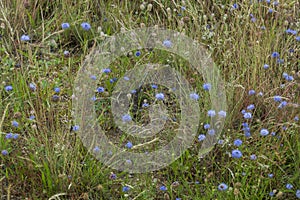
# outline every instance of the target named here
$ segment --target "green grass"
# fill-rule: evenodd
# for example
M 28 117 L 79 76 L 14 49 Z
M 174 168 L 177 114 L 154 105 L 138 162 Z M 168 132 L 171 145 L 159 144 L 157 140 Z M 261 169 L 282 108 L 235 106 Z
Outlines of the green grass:
M 194 1 L 168 1 L 162 0 L 152 1 L 152 10 L 147 9 L 148 3 L 144 3 L 145 9 L 141 10 L 142 1 L 93 1 L 89 0 L 79 1 L 14 1 L 5 0 L 0 2 L 0 74 L 0 150 L 7 150 L 9 155 L 0 155 L 0 195 L 1 199 L 115 199 L 271 199 L 269 193 L 276 189 L 273 199 L 296 199 L 295 191 L 300 189 L 300 136 L 299 121 L 294 120 L 294 116 L 300 116 L 299 102 L 300 90 L 300 42 L 295 40 L 296 36 L 285 32 L 289 28 L 300 31 L 299 2 L 290 0 L 280 2 L 278 6 L 257 1 L 240 3 L 238 9 L 232 10 L 232 2 L 228 0 Z M 83 145 L 77 133 L 70 130 L 75 123 L 72 116 L 72 99 L 74 80 L 88 53 L 105 39 L 124 30 L 155 26 L 181 32 L 197 41 L 209 50 L 226 83 L 226 92 L 228 108 L 226 122 L 220 139 L 224 140 L 224 144 L 217 144 L 204 158 L 198 159 L 198 152 L 201 145 L 196 138 L 191 148 L 169 166 L 158 171 L 139 174 L 131 174 L 114 170 L 102 164 Z M 98 85 L 105 87 L 106 93 L 97 94 L 101 100 L 96 100 L 97 119 L 102 128 L 108 132 L 113 143 L 122 147 L 134 137 L 122 133 L 113 120 L 110 105 L 110 99 L 116 83 L 111 84 L 109 80 L 115 77 L 120 78 L 136 65 L 150 63 L 169 64 L 181 73 L 202 97 L 199 101 L 200 109 L 205 111 L 200 117 L 198 134 L 205 133 L 202 125 L 209 122 L 205 112 L 210 109 L 209 96 L 202 90 L 203 78 L 184 59 L 160 50 L 147 51 L 141 49 L 141 56 L 128 55 L 116 59 L 110 66 L 113 72 L 99 80 Z M 167 123 L 164 131 L 158 135 L 159 139 L 149 150 L 154 150 L 169 141 L 180 121 Z M 253 118 L 249 121 L 252 137 L 246 139 L 241 124 L 246 121 L 240 112 L 250 104 L 254 104 L 255 108 L 252 112 Z M 169 112 L 176 116 L 181 112 L 175 97 L 162 86 L 169 99 L 167 106 Z M 239 148 L 244 156 L 239 159 L 232 159 L 233 141 L 239 137 L 244 142 Z M 150 101 L 154 93 L 151 88 L 145 86 L 144 94 L 136 100 L 141 103 L 146 98 Z M 281 110 L 272 98 L 276 95 L 281 95 L 289 104 Z M 270 132 L 276 132 L 276 136 L 260 136 L 259 131 L 266 127 Z M 279 65 L 271 55 L 275 50 L 285 62 Z M 90 31 L 85 31 L 79 26 L 83 22 L 89 22 L 92 27 Z M 4 138 L 8 132 L 20 134 L 17 140 Z M 288 82 L 282 77 L 283 71 L 293 76 L 295 80 Z M 59 100 L 53 99 L 54 87 L 60 87 Z M 225 191 L 218 191 L 218 185 L 223 182 L 230 187 Z M 145 112 L 136 112 L 137 119 L 146 121 Z M 20 37 L 26 33 L 32 39 L 28 42 L 21 42 Z M 60 25 L 65 22 L 70 23 L 70 28 L 63 31 Z M 29 87 L 29 83 L 36 83 L 36 90 L 32 91 Z M 256 95 L 251 96 L 247 95 L 250 89 L 255 89 Z M 124 185 L 131 187 L 128 192 L 121 191 Z M 12 85 L 13 91 L 5 91 L 7 85 Z M 256 154 L 257 160 L 250 160 L 250 154 Z M 288 182 L 294 186 L 291 190 L 285 188 Z M 164 184 L 168 191 L 162 191 L 158 188 Z M 11 126 L 14 120 L 20 123 L 18 127 Z M 71 53 L 69 57 L 64 56 L 65 49 Z M 116 174 L 117 179 L 110 179 L 111 173 Z M 251 21 L 250 13 L 256 18 L 256 22 Z M 264 64 L 268 64 L 270 69 L 263 69 Z M 260 91 L 264 93 L 262 97 L 257 95 Z M 269 8 L 273 9 L 274 13 L 268 13 Z M 267 177 L 270 173 L 274 174 L 273 178 Z M 28 120 L 31 115 L 36 117 L 32 120 Z M 181 6 L 185 6 L 186 10 L 181 10 Z

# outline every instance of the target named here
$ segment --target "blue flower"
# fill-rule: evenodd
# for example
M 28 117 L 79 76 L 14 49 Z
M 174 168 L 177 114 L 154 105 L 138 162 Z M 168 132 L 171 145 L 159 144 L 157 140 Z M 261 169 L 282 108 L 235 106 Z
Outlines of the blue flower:
M 213 129 L 209 129 L 208 132 L 209 135 L 215 135 L 215 130 Z
M 7 138 L 5 139 L 12 139 L 13 138 L 13 134 L 11 133 L 7 133 L 5 137 Z
M 261 129 L 260 134 L 260 135 L 265 136 L 267 136 L 269 133 L 270 132 L 266 129 Z
M 204 124 L 204 129 L 209 129 L 210 128 L 210 124 Z
M 284 59 L 282 59 L 278 58 L 277 61 L 278 64 L 283 64 L 284 63 Z
M 269 193 L 269 196 L 273 197 L 275 193 L 272 191 Z
M 82 28 L 87 31 L 91 29 L 91 27 L 89 23 L 85 22 L 84 21 L 81 25 Z
M 268 69 L 269 67 L 269 65 L 268 64 L 264 64 L 264 69 Z
M 297 33 L 297 31 L 296 30 L 288 29 L 287 28 L 286 33 L 294 35 L 298 34 Z
M 122 116 L 122 121 L 124 122 L 128 122 L 132 121 L 132 119 L 130 115 L 128 114 L 126 114 Z
M 190 96 L 191 99 L 194 100 L 198 100 L 199 99 L 199 95 L 195 93 L 191 93 Z
M 203 85 L 203 89 L 207 91 L 211 89 L 211 84 L 209 83 L 204 83 Z
M 295 116 L 294 119 L 294 121 L 299 121 L 299 117 L 297 116 Z
M 159 87 L 155 84 L 153 84 L 150 86 L 154 89 L 157 89 Z
M 4 156 L 8 155 L 8 151 L 7 150 L 3 150 L 2 149 L 1 154 Z
M 106 90 L 102 87 L 98 87 L 97 90 L 97 92 L 101 93 L 105 91 Z
M 297 36 L 296 38 L 296 42 L 297 40 L 299 43 L 300 39 L 300 36 Z
M 269 174 L 268 175 L 269 178 L 273 178 L 274 176 L 275 175 L 271 173 Z
M 70 56 L 70 52 L 67 50 L 66 49 L 63 53 L 65 57 L 69 57 Z
M 94 96 L 92 97 L 91 98 L 92 101 L 96 101 L 98 99 Z
M 239 7 L 237 3 L 234 3 L 232 6 L 233 9 L 238 9 Z
M 172 43 L 170 40 L 165 40 L 164 39 L 163 44 L 166 48 L 171 48 L 173 44 Z
M 252 118 L 252 114 L 250 112 L 246 112 L 244 115 L 244 118 L 247 119 L 251 119 Z
M 122 190 L 123 192 L 127 192 L 131 189 L 127 186 L 123 186 Z
M 255 94 L 255 90 L 249 90 L 248 94 L 250 95 L 254 95 Z
M 288 189 L 292 189 L 293 187 L 293 185 L 289 183 L 287 184 L 286 185 L 287 190 Z
M 117 81 L 117 78 L 115 76 L 114 78 L 110 79 L 110 83 L 113 83 Z
M 107 74 L 111 72 L 111 69 L 109 68 L 105 68 L 101 70 L 103 71 L 102 72 Z
M 254 154 L 250 155 L 250 157 L 251 160 L 256 160 L 257 158 L 258 157 Z
M 280 109 L 285 107 L 288 103 L 286 101 L 282 101 L 278 107 L 279 109 L 280 107 Z
M 209 110 L 207 113 L 209 117 L 214 117 L 216 114 L 215 110 Z
M 29 118 L 29 120 L 34 120 L 35 118 L 34 114 L 33 116 L 32 114 Z
M 14 138 L 15 140 L 19 138 L 19 134 L 14 134 L 13 136 L 13 140 Z
M 33 91 L 37 90 L 36 89 L 36 85 L 34 83 L 30 83 L 29 86 L 29 88 Z
M 59 93 L 60 92 L 60 88 L 59 87 L 55 87 L 54 89 L 55 93 Z
M 282 97 L 280 96 L 274 96 L 273 98 L 275 102 L 281 102 L 282 101 Z
M 270 8 L 268 11 L 269 13 L 273 13 L 273 9 Z
M 237 138 L 234 142 L 234 145 L 237 146 L 241 146 L 242 144 L 242 140 L 238 139 Z
M 163 93 L 159 93 L 155 95 L 156 99 L 159 100 L 164 100 L 164 94 Z
M 200 134 L 198 137 L 198 141 L 202 141 L 207 137 L 203 134 Z
M 142 107 L 146 108 L 144 107 L 149 107 L 149 104 L 148 103 L 144 103 L 143 102 Z
M 22 41 L 29 41 L 30 39 L 29 35 L 22 35 L 20 39 Z
M 13 89 L 14 88 L 10 85 L 9 85 L 5 87 L 5 90 L 8 91 L 12 91 Z
M 113 173 L 111 173 L 109 177 L 110 179 L 115 180 L 117 177 L 117 175 Z
M 160 186 L 160 190 L 162 191 L 166 191 L 167 189 L 167 187 L 163 185 L 164 186 Z
M 74 125 L 72 128 L 73 131 L 78 131 L 79 129 L 79 125 Z
M 12 126 L 17 127 L 19 126 L 19 123 L 15 121 L 12 121 Z
M 218 144 L 222 145 L 224 142 L 224 140 L 218 140 Z
M 130 79 L 130 78 L 126 76 L 125 75 L 124 80 L 129 81 Z
M 247 110 L 253 110 L 255 108 L 254 104 L 249 104 L 251 105 L 247 106 Z
M 225 183 L 221 183 L 218 187 L 218 190 L 223 191 L 227 190 L 228 188 L 228 187 Z
M 256 18 L 254 17 L 252 17 L 251 20 L 253 23 L 256 22 Z
M 247 111 L 243 109 L 241 112 L 243 114 L 247 113 L 245 112 Z
M 300 190 L 299 188 L 296 192 L 296 196 L 299 200 L 300 198 Z
M 218 112 L 218 115 L 221 117 L 226 117 L 226 112 L 222 110 Z
M 277 58 L 280 56 L 278 52 L 274 52 L 270 55 L 272 56 L 270 57 Z
M 133 145 L 130 141 L 126 143 L 125 147 L 130 149 L 134 146 Z
M 142 54 L 141 53 L 140 51 L 136 51 L 135 54 L 136 57 L 138 57 Z
M 69 23 L 62 23 L 61 25 L 62 29 L 68 29 L 70 27 Z
M 93 150 L 94 153 L 96 153 L 100 152 L 100 149 L 97 145 Z
M 92 75 L 89 77 L 93 80 L 96 80 L 98 78 L 94 75 Z
M 232 157 L 235 158 L 241 158 L 242 156 L 242 152 L 241 151 L 236 149 L 237 150 L 232 150 Z
M 288 81 L 293 81 L 294 80 L 293 76 L 287 76 L 285 79 Z

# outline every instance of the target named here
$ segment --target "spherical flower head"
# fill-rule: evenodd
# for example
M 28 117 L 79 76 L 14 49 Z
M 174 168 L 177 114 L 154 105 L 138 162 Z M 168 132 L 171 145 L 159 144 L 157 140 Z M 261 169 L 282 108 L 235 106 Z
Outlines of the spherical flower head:
M 8 151 L 7 150 L 3 150 L 2 149 L 1 154 L 4 156 L 8 155 Z
M 269 13 L 273 13 L 273 9 L 270 8 L 268 11 Z
M 91 101 L 96 101 L 97 99 L 94 95 L 92 98 L 91 96 Z
M 8 91 L 12 91 L 13 89 L 14 88 L 10 85 L 6 86 L 5 85 L 5 90 Z
M 237 146 L 241 146 L 243 142 L 241 141 L 243 140 L 237 139 L 234 141 L 234 145 Z
M 29 86 L 29 88 L 33 91 L 37 90 L 36 89 L 36 85 L 34 83 L 30 83 Z
M 106 90 L 102 87 L 98 87 L 97 90 L 98 93 L 101 93 L 105 91 Z
M 273 197 L 275 193 L 272 191 L 269 193 L 269 196 Z
M 91 27 L 89 23 L 85 22 L 84 21 L 81 25 L 82 28 L 87 31 L 91 29 Z
M 215 110 L 209 110 L 207 113 L 209 117 L 214 117 L 216 114 Z
M 199 98 L 199 95 L 195 93 L 191 93 L 190 96 L 190 97 L 192 100 L 196 100 L 196 102 Z
M 115 76 L 114 78 L 110 79 L 110 83 L 113 83 L 117 81 L 117 78 Z
M 250 95 L 254 95 L 255 94 L 255 90 L 249 90 L 248 94 Z
M 294 35 L 298 34 L 297 33 L 297 31 L 292 29 L 288 29 L 287 28 L 286 33 Z
M 242 156 L 242 152 L 241 151 L 236 149 L 237 150 L 232 150 L 232 157 L 235 158 L 241 158 Z
M 284 108 L 288 103 L 286 101 L 282 101 L 278 107 L 280 109 Z
M 149 104 L 147 103 L 143 103 L 142 106 L 144 108 L 149 107 Z
M 132 119 L 130 115 L 128 114 L 126 114 L 122 116 L 122 121 L 124 122 L 128 122 L 132 121 Z
M 210 128 L 210 124 L 204 124 L 204 129 L 209 129 Z
M 20 39 L 22 41 L 29 41 L 30 39 L 29 35 L 22 35 Z
M 241 112 L 243 114 L 247 113 L 245 112 L 247 111 L 243 109 Z
M 29 121 L 30 119 L 31 121 L 35 119 L 35 117 L 36 116 L 32 115 L 29 117 Z
M 211 84 L 209 83 L 204 83 L 203 85 L 203 89 L 207 91 L 211 89 Z
M 125 147 L 129 149 L 130 149 L 134 146 L 133 145 L 130 141 L 126 143 Z
M 159 189 L 162 191 L 166 191 L 167 189 L 167 187 L 163 185 L 162 186 L 161 185 Z
M 223 118 L 227 117 L 226 116 L 226 112 L 222 110 L 218 112 L 218 115 Z
M 54 89 L 55 93 L 59 93 L 60 92 L 60 88 L 59 87 L 55 87 Z
M 198 140 L 199 142 L 204 140 L 206 137 L 204 134 L 200 134 L 198 137 Z
M 13 138 L 13 134 L 11 133 L 7 133 L 5 137 L 7 138 L 5 139 L 12 139 Z
M 117 175 L 113 173 L 111 173 L 109 177 L 109 179 L 115 180 L 117 177 Z
M 299 200 L 300 198 L 300 190 L 299 188 L 296 192 L 296 196 Z
M 228 188 L 228 187 L 225 183 L 221 183 L 218 187 L 218 190 L 223 191 L 227 190 Z
M 299 121 L 299 117 L 297 116 L 295 116 L 294 119 L 294 121 Z
M 269 178 L 273 178 L 274 176 L 275 175 L 271 173 L 269 174 L 268 175 Z
M 237 3 L 234 3 L 232 6 L 233 9 L 238 9 L 239 7 Z
M 111 69 L 109 68 L 105 68 L 101 70 L 103 71 L 102 72 L 107 74 L 111 72 Z
M 208 132 L 209 135 L 215 135 L 215 130 L 213 129 L 209 129 Z
M 267 136 L 269 133 L 270 132 L 266 129 L 261 129 L 260 134 L 260 135 L 265 136 Z
M 300 42 L 300 36 L 298 36 L 294 39 L 296 39 L 296 41 Z
M 66 29 L 70 28 L 70 27 L 69 23 L 62 23 L 61 25 L 62 29 Z
M 250 157 L 251 160 L 256 160 L 257 158 L 258 157 L 254 154 L 250 155 Z
M 67 50 L 66 49 L 63 53 L 65 57 L 70 57 L 70 52 Z
M 247 119 L 251 119 L 252 118 L 252 114 L 250 112 L 246 112 L 244 115 L 244 118 Z
M 273 97 L 274 101 L 277 102 L 281 102 L 282 101 L 282 97 L 281 96 L 277 96 L 277 95 Z
M 249 104 L 251 105 L 247 106 L 247 110 L 253 110 L 255 108 L 254 104 Z
M 130 79 L 130 78 L 126 76 L 125 75 L 124 80 L 129 81 Z
M 289 75 L 285 72 L 284 71 L 282 75 L 283 77 L 284 78 L 286 79 Z
M 287 184 L 286 185 L 287 190 L 288 189 L 292 189 L 293 187 L 293 185 L 289 183 Z
M 12 121 L 12 126 L 17 127 L 19 126 L 19 123 L 15 121 Z
M 19 134 L 13 134 L 13 139 L 16 140 L 19 138 Z
M 123 186 L 122 190 L 123 192 L 127 192 L 131 189 L 127 186 Z
M 269 67 L 269 65 L 268 64 L 264 64 L 264 69 L 268 69 Z
M 136 51 L 135 54 L 136 57 L 138 57 L 142 54 L 141 53 L 140 51 Z
M 287 81 L 293 81 L 294 80 L 293 76 L 290 75 L 285 78 Z
M 170 40 L 164 40 L 163 42 L 163 46 L 165 46 L 167 48 L 171 48 L 173 44 L 172 43 Z
M 78 131 L 79 129 L 79 125 L 74 125 L 72 128 L 73 131 Z
M 251 20 L 253 23 L 256 22 L 256 18 L 254 17 L 252 17 Z
M 155 96 L 157 100 L 164 100 L 164 94 L 162 93 L 157 93 Z
M 277 58 L 281 55 L 277 52 L 273 52 L 271 55 L 272 58 Z

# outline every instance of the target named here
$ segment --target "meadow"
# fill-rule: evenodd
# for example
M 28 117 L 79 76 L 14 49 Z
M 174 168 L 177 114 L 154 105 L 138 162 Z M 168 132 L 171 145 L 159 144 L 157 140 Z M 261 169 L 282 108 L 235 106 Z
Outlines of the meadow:
M 271 0 L 246 0 L 233 2 L 228 0 L 146 0 L 140 1 L 122 0 L 47 0 L 0 0 L 0 167 L 0 198 L 9 200 L 20 199 L 118 199 L 144 200 L 169 199 L 175 200 L 226 199 L 300 199 L 300 2 L 296 0 L 275 1 Z M 153 27 L 177 31 L 198 42 L 209 52 L 224 81 L 227 109 L 222 112 L 211 110 L 211 101 L 217 101 L 209 95 L 210 87 L 214 87 L 213 83 L 207 82 L 200 73 L 195 70 L 185 58 L 160 49 L 136 49 L 114 60 L 103 72 L 101 76 L 91 76 L 97 83 L 92 99 L 97 116 L 96 122 L 104 131 L 112 143 L 129 152 L 155 151 L 172 140 L 179 126 L 182 109 L 171 89 L 161 85 L 146 84 L 127 95 L 130 102 L 129 114 L 121 117 L 124 122 L 134 121 L 142 125 L 149 123 L 149 105 L 160 104 L 169 114 L 163 130 L 149 140 L 136 138 L 123 131 L 114 121 L 112 97 L 119 81 L 134 67 L 149 63 L 168 65 L 181 73 L 193 88 L 194 93 L 186 95 L 199 105 L 201 114 L 197 124 L 197 135 L 193 138 L 191 147 L 185 150 L 179 158 L 164 168 L 143 173 L 132 173 L 114 169 L 100 162 L 83 143 L 79 135 L 80 127 L 74 119 L 74 82 L 91 51 L 116 34 L 143 27 Z M 213 132 L 211 120 L 215 115 L 225 117 L 224 127 L 211 151 L 204 156 L 199 156 L 201 145 Z M 162 45 L 170 48 L 173 41 L 165 40 Z M 93 149 L 94 153 L 102 150 L 100 146 Z M 138 148 L 143 142 L 143 149 Z

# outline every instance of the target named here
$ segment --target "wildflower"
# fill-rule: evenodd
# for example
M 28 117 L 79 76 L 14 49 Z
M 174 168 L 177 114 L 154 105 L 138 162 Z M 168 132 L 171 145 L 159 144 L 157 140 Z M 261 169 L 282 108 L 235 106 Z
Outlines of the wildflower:
M 204 124 L 204 129 L 209 129 L 210 128 L 210 124 Z
M 102 68 L 102 72 L 107 74 L 111 72 L 111 69 L 107 68 L 104 68 L 103 70 Z
M 297 36 L 296 38 L 296 42 L 297 40 L 299 43 L 300 39 L 300 36 Z
M 223 191 L 227 190 L 228 188 L 228 187 L 225 183 L 221 183 L 218 187 L 218 190 Z
M 155 95 L 156 99 L 159 100 L 164 100 L 164 94 L 163 93 L 159 93 Z
M 92 101 L 96 101 L 97 99 L 94 95 L 91 99 Z
M 29 88 L 33 91 L 37 90 L 36 89 L 36 85 L 34 83 L 30 83 L 29 86 Z
M 264 64 L 264 69 L 268 69 L 269 67 L 269 65 L 268 64 Z
M 67 50 L 66 49 L 63 53 L 65 57 L 69 57 L 70 56 L 70 52 Z
M 68 29 L 70 27 L 69 23 L 62 23 L 61 25 L 62 29 Z
M 131 149 L 133 146 L 134 145 L 130 142 L 126 142 L 128 143 L 125 145 L 126 148 Z
M 195 93 L 191 93 L 193 94 L 190 94 L 190 98 L 194 100 L 198 100 L 199 99 L 199 95 Z
M 110 179 L 115 180 L 117 178 L 116 174 L 112 173 L 111 173 L 109 177 Z
M 279 53 L 277 52 L 273 52 L 271 55 L 271 57 L 276 58 L 278 58 L 279 57 Z
M 232 6 L 233 9 L 238 9 L 239 7 L 237 3 L 234 3 Z
M 207 137 L 203 134 L 200 134 L 198 137 L 198 141 L 202 141 Z
M 243 109 L 241 112 L 243 114 L 247 113 L 245 112 L 247 111 Z
M 244 118 L 247 119 L 251 119 L 252 118 L 252 114 L 250 112 L 246 112 L 244 115 Z
M 34 120 L 35 118 L 34 114 L 33 116 L 32 114 L 29 118 L 29 120 Z
M 164 39 L 163 44 L 166 48 L 171 48 L 172 46 L 172 42 L 169 40 L 165 40 Z
M 123 186 L 122 190 L 123 192 L 127 192 L 131 189 L 127 186 Z
M 216 114 L 217 113 L 213 110 L 209 110 L 207 114 L 208 114 L 209 117 L 214 117 Z
M 208 129 L 208 134 L 211 135 L 215 135 L 215 130 L 214 129 L 210 129 L 209 131 Z
M 254 154 L 250 155 L 250 157 L 251 160 L 256 160 L 257 158 L 258 157 Z
M 282 101 L 282 97 L 280 96 L 274 96 L 274 98 L 273 98 L 275 102 L 281 102 Z
M 144 107 L 149 107 L 149 104 L 148 103 L 144 103 L 143 102 L 142 107 L 146 108 Z
M 279 108 L 281 109 L 282 108 L 286 106 L 287 104 L 287 102 L 286 101 L 282 101 L 278 107 Z
M 130 78 L 126 76 L 125 75 L 124 80 L 129 81 L 130 79 Z
M 266 129 L 261 129 L 260 134 L 263 136 L 267 136 L 269 133 L 270 132 Z
M 287 28 L 286 33 L 294 35 L 298 34 L 297 33 L 297 31 L 296 30 L 288 29 Z
M 299 188 L 296 192 L 296 196 L 299 200 L 300 198 L 300 190 Z
M 91 29 L 91 27 L 89 23 L 85 22 L 84 21 L 81 25 L 82 28 L 87 31 Z
M 100 149 L 97 145 L 93 150 L 94 153 L 96 153 L 100 152 Z
M 5 137 L 7 138 L 5 139 L 12 139 L 13 138 L 13 134 L 11 133 L 7 133 Z
M 98 78 L 94 75 L 92 75 L 89 77 L 93 80 L 96 80 Z
M 279 5 L 279 2 L 278 1 L 274 1 L 273 4 L 275 6 Z
M 1 154 L 4 156 L 8 155 L 8 151 L 7 150 L 3 150 L 2 149 Z
M 113 83 L 117 81 L 117 78 L 115 76 L 114 78 L 110 79 L 110 83 Z
M 282 75 L 283 77 L 284 78 L 286 79 L 289 75 L 285 72 L 284 71 Z
M 17 127 L 19 126 L 19 123 L 15 121 L 12 121 L 12 126 Z
M 59 93 L 60 92 L 60 88 L 59 87 L 55 87 L 54 89 L 55 93 Z
M 222 110 L 218 112 L 218 115 L 221 117 L 226 117 L 226 112 Z
M 293 187 L 293 185 L 288 183 L 287 185 L 286 183 L 286 188 L 288 189 L 292 189 Z
M 247 110 L 253 110 L 255 108 L 254 104 L 249 104 L 251 105 L 247 106 Z
M 12 91 L 13 89 L 14 88 L 10 85 L 9 85 L 5 87 L 5 90 L 8 91 Z
M 234 142 L 234 145 L 237 146 L 241 146 L 242 144 L 242 140 L 238 139 L 237 138 Z
M 72 128 L 73 131 L 78 131 L 79 129 L 79 125 L 74 125 Z
M 278 64 L 283 64 L 284 63 L 284 59 L 282 59 L 278 58 L 277 61 Z
M 275 193 L 272 191 L 269 193 L 269 196 L 273 197 Z
M 142 54 L 141 53 L 140 51 L 136 51 L 135 54 L 136 57 L 138 57 Z
M 162 191 L 166 191 L 167 189 L 167 187 L 163 185 L 164 186 L 160 186 L 160 190 Z
M 293 81 L 294 80 L 293 76 L 287 76 L 285 79 L 288 81 Z
M 13 134 L 13 139 L 16 140 L 19 138 L 19 134 Z
M 255 90 L 249 90 L 248 94 L 250 95 L 254 95 L 255 94 Z
M 232 153 L 232 157 L 235 158 L 241 158 L 242 156 L 242 152 L 236 149 L 237 150 L 233 150 Z
M 211 89 L 211 84 L 209 83 L 204 83 L 203 85 L 203 89 L 207 91 Z
M 256 22 L 256 18 L 254 17 L 252 17 L 251 20 L 253 23 Z
M 273 178 L 274 176 L 275 175 L 271 173 L 269 174 L 268 175 L 269 178 Z
M 218 140 L 218 144 L 222 145 L 224 142 L 224 140 Z
M 263 94 L 264 93 L 260 92 L 259 91 L 258 96 L 263 96 Z
M 273 9 L 270 8 L 268 11 L 269 13 L 273 13 Z
M 153 84 L 150 86 L 154 89 L 157 89 L 159 87 L 155 84 Z
M 131 116 L 128 114 L 126 114 L 122 116 L 122 121 L 124 122 L 128 122 L 132 120 Z
M 22 41 L 29 41 L 30 39 L 29 35 L 22 35 L 20 39 Z
M 299 117 L 297 116 L 295 116 L 294 119 L 294 121 L 299 121 Z
M 101 93 L 105 91 L 106 90 L 102 87 L 98 87 L 97 90 L 98 93 Z

